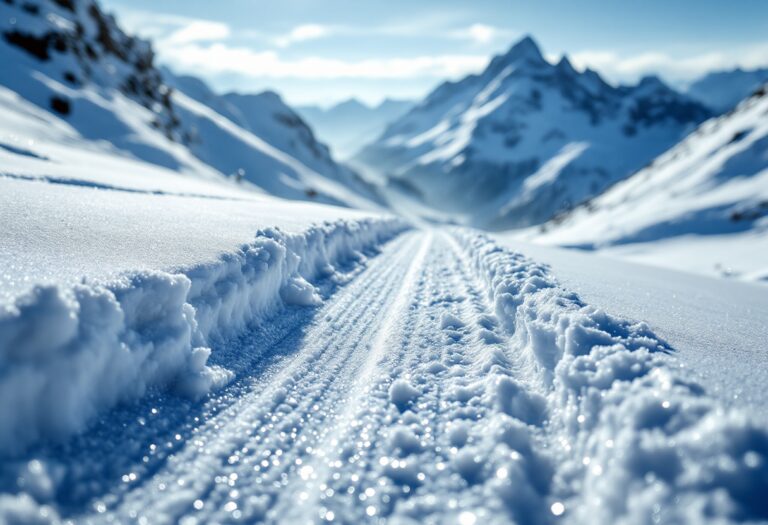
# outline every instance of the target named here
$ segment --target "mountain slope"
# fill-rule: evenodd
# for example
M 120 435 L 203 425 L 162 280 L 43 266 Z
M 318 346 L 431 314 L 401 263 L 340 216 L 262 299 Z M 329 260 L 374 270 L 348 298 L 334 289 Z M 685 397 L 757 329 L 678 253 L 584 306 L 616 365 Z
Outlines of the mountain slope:
M 538 242 L 602 249 L 639 260 L 707 273 L 740 274 L 745 278 L 768 279 L 768 97 L 765 85 L 729 114 L 707 121 L 680 143 L 656 159 L 646 168 L 611 188 L 599 197 L 543 226 L 533 237 Z
M 249 95 L 235 94 L 217 95 L 200 79 L 187 76 L 176 76 L 166 69 L 163 75 L 175 89 L 173 100 L 179 110 L 181 120 L 191 131 L 190 149 L 201 159 L 223 172 L 252 181 L 270 193 L 289 198 L 337 202 L 369 209 L 381 200 L 375 188 L 366 182 L 355 172 L 335 162 L 326 146 L 316 140 L 311 130 L 295 112 L 274 92 Z M 274 175 L 265 179 L 264 174 Z
M 731 110 L 740 102 L 756 90 L 763 84 L 768 81 L 768 68 L 749 70 L 738 68 L 727 71 L 721 71 L 709 73 L 692 83 L 687 90 L 688 94 L 714 110 L 721 113 Z
M 96 2 L 89 0 L 30 0 L 23 2 L 9 1 L 0 3 L 0 58 L 4 69 L 0 83 L 34 104 L 64 120 L 86 140 L 108 142 L 117 154 L 129 156 L 185 174 L 224 181 L 225 176 L 242 170 L 245 187 L 256 187 L 279 197 L 370 207 L 369 201 L 346 187 L 360 179 L 347 169 L 339 166 L 327 155 L 311 167 L 304 162 L 316 161 L 299 148 L 286 151 L 236 124 L 220 113 L 168 85 L 170 79 L 156 67 L 150 44 L 125 34 L 112 17 L 104 13 Z M 305 135 L 304 143 L 315 142 L 300 119 L 277 100 L 277 112 L 292 115 L 291 120 L 266 119 L 259 133 L 280 136 L 283 128 L 292 126 Z M 369 187 L 362 183 L 358 187 L 373 196 Z M 317 146 L 318 157 L 323 157 L 322 148 Z
M 387 99 L 377 106 L 371 107 L 355 99 L 351 99 L 326 109 L 314 106 L 297 107 L 297 111 L 308 122 L 321 138 L 329 143 L 338 157 L 344 159 L 351 157 L 364 145 L 374 140 L 383 132 L 387 125 L 403 115 L 415 105 L 412 101 Z
M 461 222 L 492 229 L 524 226 L 545 221 L 555 214 L 588 198 L 641 167 L 683 136 L 684 132 L 710 114 L 702 105 L 670 89 L 654 76 L 643 79 L 637 86 L 616 88 L 607 84 L 594 71 L 577 72 L 565 58 L 555 65 L 546 62 L 534 41 L 527 36 L 503 55 L 495 57 L 483 73 L 441 85 L 420 104 L 389 127 L 379 140 L 363 149 L 354 160 L 388 177 L 391 186 L 420 202 L 459 217 Z

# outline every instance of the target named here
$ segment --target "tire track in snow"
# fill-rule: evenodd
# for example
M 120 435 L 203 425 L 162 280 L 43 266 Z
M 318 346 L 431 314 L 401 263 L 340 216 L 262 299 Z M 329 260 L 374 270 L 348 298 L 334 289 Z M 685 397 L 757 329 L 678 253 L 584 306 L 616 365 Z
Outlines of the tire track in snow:
M 258 520 L 272 504 L 271 500 L 291 471 L 297 470 L 302 457 L 310 453 L 337 412 L 340 398 L 349 390 L 359 368 L 365 364 L 364 355 L 378 319 L 376 314 L 386 311 L 397 295 L 389 283 L 401 279 L 418 240 L 416 236 L 406 234 L 373 259 L 369 268 L 334 296 L 317 314 L 318 321 L 307 330 L 302 339 L 300 352 L 294 357 L 278 361 L 270 366 L 272 373 L 254 379 L 251 391 L 243 393 L 232 405 L 200 427 L 183 449 L 170 460 L 168 465 L 143 483 L 144 490 L 133 490 L 106 516 L 164 516 L 170 523 L 188 515 L 203 521 L 235 519 Z M 239 486 L 259 487 L 259 497 L 241 499 Z
M 472 520 L 509 522 L 516 514 L 504 505 L 501 497 L 488 498 L 484 481 L 499 476 L 502 467 L 488 469 L 477 448 L 469 445 L 480 443 L 483 433 L 499 421 L 493 381 L 487 379 L 502 369 L 511 375 L 513 367 L 504 355 L 494 316 L 459 245 L 440 231 L 423 244 L 431 244 L 416 286 L 401 286 L 412 293 L 404 298 L 399 329 L 378 332 L 388 351 L 370 364 L 376 367 L 359 380 L 360 389 L 349 396 L 347 414 L 336 422 L 337 431 L 330 435 L 314 460 L 303 467 L 301 479 L 295 479 L 282 493 L 270 521 L 359 523 L 384 519 L 396 522 L 445 523 L 466 523 Z M 539 458 L 540 454 L 530 447 L 522 453 Z
M 706 515 L 733 521 L 752 516 L 768 516 L 761 487 L 768 488 L 765 461 L 768 439 L 765 427 L 739 414 L 725 414 L 662 353 L 668 348 L 643 324 L 617 319 L 585 304 L 559 286 L 548 270 L 469 231 L 408 232 L 392 243 L 345 287 L 329 299 L 303 334 L 289 334 L 275 344 L 265 369 L 229 393 L 223 408 L 204 418 L 159 469 L 126 486 L 81 521 L 217 522 L 316 523 L 422 523 L 472 525 L 480 523 L 633 522 L 703 522 Z M 688 506 L 674 507 L 680 497 Z
M 278 504 L 269 515 L 270 520 L 293 522 L 310 522 L 319 519 L 332 521 L 335 515 L 333 510 L 327 509 L 321 503 L 336 493 L 328 482 L 334 480 L 335 472 L 342 461 L 339 456 L 345 456 L 345 461 L 357 459 L 349 449 L 338 451 L 339 447 L 343 448 L 350 429 L 357 426 L 357 413 L 372 395 L 371 385 L 377 382 L 382 366 L 398 356 L 390 342 L 408 330 L 412 317 L 407 315 L 412 308 L 412 297 L 422 289 L 425 260 L 432 246 L 433 232 L 418 234 L 424 238 L 419 241 L 420 247 L 410 263 L 408 270 L 396 288 L 396 298 L 385 312 L 367 352 L 365 363 L 358 375 L 354 386 L 347 396 L 345 410 L 334 422 L 334 431 L 324 439 L 324 445 L 313 452 L 312 457 L 300 470 L 300 477 L 281 494 Z

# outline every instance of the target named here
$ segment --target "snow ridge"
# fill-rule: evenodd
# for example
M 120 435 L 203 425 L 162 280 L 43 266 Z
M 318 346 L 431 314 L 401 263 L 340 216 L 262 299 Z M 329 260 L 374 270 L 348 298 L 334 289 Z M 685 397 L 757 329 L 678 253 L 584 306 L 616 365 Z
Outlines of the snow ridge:
M 768 507 L 763 496 L 768 489 L 768 425 L 746 411 L 726 411 L 683 369 L 665 342 L 656 336 L 646 324 L 623 320 L 583 303 L 576 294 L 564 291 L 545 266 L 537 264 L 516 253 L 503 249 L 487 238 L 461 229 L 454 233 L 470 256 L 475 270 L 484 282 L 496 314 L 517 348 L 523 383 L 504 378 L 508 384 L 502 393 L 510 414 L 544 431 L 539 435 L 555 465 L 550 492 L 552 514 L 565 514 L 574 523 L 644 523 L 650 520 L 667 523 L 736 522 L 768 518 Z M 524 454 L 517 471 L 530 461 L 524 450 L 536 450 L 536 439 L 521 427 L 510 436 L 510 429 L 488 434 L 488 440 L 519 442 L 514 448 Z M 513 493 L 542 497 L 535 478 L 548 477 L 544 468 L 534 477 L 518 471 L 524 481 Z M 543 414 L 541 423 L 530 414 Z M 506 465 L 504 478 L 512 474 Z
M 0 309 L 0 421 L 0 449 L 5 454 L 17 454 L 40 440 L 60 440 L 81 430 L 98 414 L 120 402 L 141 397 L 152 387 L 169 387 L 187 396 L 199 397 L 232 379 L 232 371 L 207 364 L 210 338 L 231 336 L 252 323 L 265 322 L 285 304 L 314 305 L 321 301 L 310 281 L 320 277 L 333 277 L 336 265 L 363 260 L 362 251 L 375 248 L 406 227 L 396 218 L 329 221 L 298 234 L 287 234 L 273 227 L 258 232 L 254 241 L 213 262 L 198 265 L 179 273 L 143 272 L 128 274 L 113 282 L 85 282 L 71 288 L 39 285 Z

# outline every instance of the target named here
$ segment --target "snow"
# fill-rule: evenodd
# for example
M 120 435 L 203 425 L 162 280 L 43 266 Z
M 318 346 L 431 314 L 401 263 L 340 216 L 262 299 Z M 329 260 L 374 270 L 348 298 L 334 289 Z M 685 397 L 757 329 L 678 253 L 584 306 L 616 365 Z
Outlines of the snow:
M 711 393 L 727 406 L 748 405 L 760 414 L 767 415 L 768 395 L 764 386 L 768 371 L 768 362 L 765 358 L 765 342 L 768 335 L 766 320 L 768 313 L 768 298 L 762 285 L 732 280 L 726 280 L 619 260 L 590 253 L 520 242 L 513 234 L 493 235 L 499 243 L 551 266 L 551 271 L 565 287 L 576 292 L 588 303 L 626 318 L 646 321 L 658 335 L 675 349 L 686 366 Z
M 389 126 L 382 136 L 361 150 L 352 160 L 388 183 L 391 204 L 398 208 L 400 200 L 411 199 L 452 217 L 454 221 L 493 231 L 544 223 L 558 213 L 596 195 L 614 183 L 632 174 L 679 140 L 710 113 L 704 106 L 664 85 L 658 78 L 644 78 L 637 86 L 609 86 L 594 71 L 576 72 L 565 59 L 554 65 L 545 59 L 531 38 L 522 39 L 505 54 L 495 57 L 483 73 L 440 85 L 417 106 Z
M 389 391 L 389 396 L 390 400 L 401 412 L 406 410 L 409 405 L 418 397 L 420 392 L 404 379 L 398 379 L 391 384 Z
M 706 122 L 683 141 L 653 161 L 650 165 L 589 202 L 539 228 L 533 228 L 521 234 L 521 238 L 547 244 L 556 244 L 603 251 L 607 254 L 700 273 L 761 280 L 768 272 L 768 225 L 766 221 L 768 205 L 768 158 L 765 151 L 768 138 L 768 97 L 763 94 L 746 99 L 731 113 Z
M 285 305 L 280 316 L 211 340 L 211 353 L 196 354 L 190 359 L 232 371 L 230 383 L 194 402 L 160 392 L 115 409 L 62 448 L 42 445 L 5 467 L 3 513 L 100 522 L 150 517 L 157 523 L 191 520 L 302 521 L 318 519 L 360 523 L 375 515 L 392 522 L 545 523 L 560 514 L 573 523 L 633 523 L 654 515 L 667 522 L 738 521 L 763 518 L 768 429 L 764 413 L 741 401 L 728 400 L 697 378 L 692 366 L 700 356 L 675 348 L 680 339 L 662 339 L 649 324 L 620 318 L 590 304 L 560 283 L 549 269 L 471 230 L 407 231 L 382 247 L 381 253 L 351 267 L 338 266 L 334 277 L 312 281 L 322 302 L 309 308 Z M 618 262 L 584 254 L 600 273 Z M 719 286 L 725 282 L 690 276 Z
M 308 204 L 298 205 L 273 199 L 239 201 L 129 193 L 0 178 L 2 190 L 0 264 L 3 268 L 0 336 L 5 374 L 0 384 L 2 394 L 0 443 L 6 452 L 20 450 L 42 438 L 59 439 L 78 431 L 97 414 L 119 402 L 143 396 L 150 386 L 173 384 L 182 392 L 197 397 L 232 378 L 230 371 L 206 366 L 209 339 L 272 316 L 282 304 L 317 305 L 320 299 L 309 280 L 334 272 L 333 266 L 357 258 L 360 251 L 376 246 L 401 227 L 397 220 Z M 69 235 L 61 235 L 62 223 L 72 230 Z
M 314 200 L 375 207 L 378 192 L 354 171 L 337 164 L 307 126 L 275 93 L 218 96 L 197 79 L 164 77 L 151 64 L 150 46 L 124 34 L 89 1 L 41 3 L 41 15 L 28 5 L 2 4 L 19 19 L 2 18 L 0 32 L 13 26 L 66 43 L 43 62 L 5 41 L 0 46 L 12 72 L 0 95 L 0 523 L 223 523 L 227 522 L 454 523 L 732 523 L 768 521 L 768 427 L 765 350 L 768 297 L 760 284 L 704 277 L 518 241 L 520 233 L 490 236 L 463 227 L 416 227 L 393 215 L 308 202 Z M 731 258 L 749 257 L 749 264 L 722 263 L 721 273 L 764 279 L 763 255 L 749 255 L 765 236 L 765 97 L 754 97 L 728 115 L 713 121 L 636 175 L 538 234 L 604 248 L 606 253 L 648 260 L 678 256 L 680 268 L 710 267 L 712 246 L 728 246 Z M 535 100 L 568 131 L 587 129 L 586 112 L 563 111 L 557 89 L 526 101 L 539 73 L 563 79 L 597 99 L 609 91 L 619 99 L 618 115 L 650 101 L 635 139 L 644 145 L 618 161 L 633 163 L 677 134 L 696 108 L 651 76 L 634 87 L 609 88 L 594 72 L 577 73 L 565 58 L 554 66 L 545 61 L 532 39 L 525 38 L 481 75 L 442 85 L 410 115 L 420 125 L 405 133 L 400 121 L 381 140 L 406 151 L 398 183 L 406 192 L 411 175 L 428 178 L 433 166 L 446 178 L 481 159 L 490 168 L 508 157 L 501 135 L 490 130 Z M 585 135 L 555 138 L 512 188 L 478 182 L 494 199 L 483 212 L 466 208 L 458 219 L 499 225 L 556 191 L 576 164 L 606 155 L 604 134 L 621 133 L 618 120 Z M 439 209 L 428 213 L 414 183 L 409 200 L 395 203 L 398 210 L 445 219 Z M 520 138 L 526 149 L 552 129 L 530 118 Z M 48 111 L 51 96 L 63 96 L 72 104 L 69 116 Z M 524 220 L 545 215 L 551 200 Z M 84 75 L 78 87 L 66 73 Z M 146 89 L 130 89 L 131 77 Z
M 671 353 L 668 343 L 655 335 L 647 324 L 627 321 L 585 304 L 578 296 L 561 288 L 547 269 L 481 238 L 464 236 L 463 242 L 470 245 L 474 266 L 485 279 L 491 303 L 523 353 L 522 360 L 531 384 L 546 393 L 546 403 L 522 399 L 521 407 L 535 414 L 548 413 L 547 435 L 558 463 L 552 479 L 558 499 L 573 522 L 631 522 L 652 514 L 667 522 L 694 522 L 764 515 L 765 507 L 761 500 L 762 453 L 768 438 L 765 419 L 741 410 L 727 410 L 685 371 Z

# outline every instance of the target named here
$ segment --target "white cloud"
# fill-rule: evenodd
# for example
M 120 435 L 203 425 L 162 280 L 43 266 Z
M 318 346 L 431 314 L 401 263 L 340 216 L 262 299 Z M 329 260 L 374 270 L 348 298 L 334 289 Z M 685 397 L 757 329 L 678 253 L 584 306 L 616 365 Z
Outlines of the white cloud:
M 491 42 L 497 34 L 497 29 L 491 26 L 480 24 L 473 24 L 467 29 L 467 33 L 470 38 L 477 43 L 484 44 Z
M 573 53 L 570 57 L 574 65 L 579 68 L 591 67 L 614 81 L 633 81 L 646 74 L 659 74 L 674 82 L 686 82 L 713 70 L 728 69 L 738 66 L 751 68 L 768 65 L 768 43 L 758 43 L 726 52 L 719 51 L 709 52 L 686 56 L 673 56 L 667 53 L 655 51 L 631 55 L 623 55 L 614 51 L 602 50 L 590 50 Z
M 195 42 L 212 41 L 226 39 L 231 35 L 231 31 L 228 25 L 222 23 L 200 20 L 194 20 L 187 23 L 163 39 L 166 44 L 186 44 Z
M 184 46 L 174 45 L 162 46 L 160 50 L 164 58 L 179 68 L 212 74 L 235 73 L 251 77 L 266 78 L 334 79 L 343 78 L 389 79 L 400 78 L 434 77 L 439 78 L 448 77 L 453 78 L 481 70 L 488 62 L 488 57 L 481 55 L 443 55 L 402 58 L 386 58 L 355 61 L 315 57 L 307 57 L 294 60 L 284 60 L 276 51 L 257 51 L 243 47 L 231 47 L 221 43 L 206 45 L 192 43 Z
M 295 27 L 288 33 L 275 38 L 274 43 L 279 47 L 286 47 L 295 43 L 321 38 L 330 35 L 332 32 L 331 28 L 327 26 L 316 24 L 304 24 Z
M 448 32 L 448 36 L 455 39 L 468 40 L 479 45 L 487 44 L 499 40 L 511 40 L 517 33 L 507 29 L 495 27 L 490 25 L 480 23 L 476 23 L 466 27 Z

